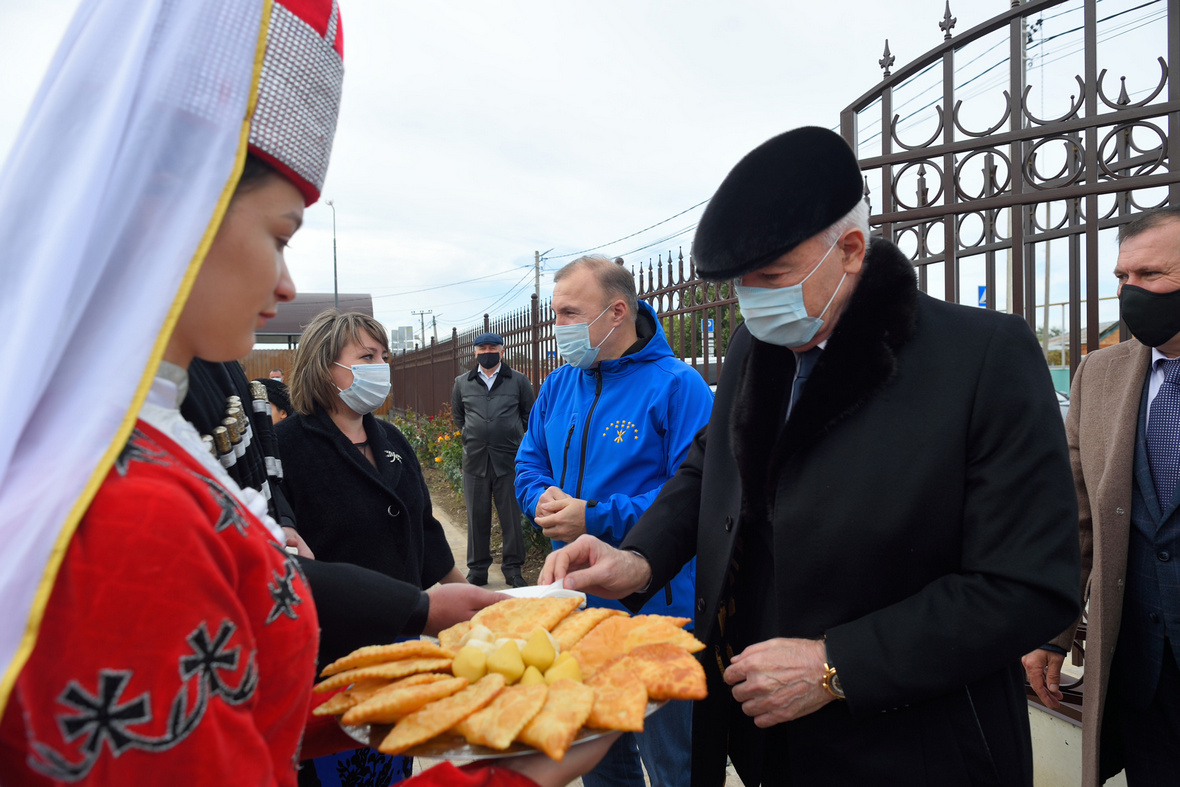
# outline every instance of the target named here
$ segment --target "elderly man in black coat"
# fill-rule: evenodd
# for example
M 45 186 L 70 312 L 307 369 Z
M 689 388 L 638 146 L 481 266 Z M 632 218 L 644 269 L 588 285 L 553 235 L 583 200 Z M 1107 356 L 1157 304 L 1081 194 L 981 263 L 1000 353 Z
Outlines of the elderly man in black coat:
M 1075 504 L 1063 428 L 1045 364 L 1031 330 L 1020 318 L 941 302 L 918 291 L 913 268 L 896 247 L 882 240 L 866 246 L 868 213 L 855 157 L 842 138 L 824 129 L 801 128 L 776 137 L 746 156 L 723 182 L 699 225 L 693 249 L 699 273 L 713 280 L 734 278 L 745 321 L 730 343 L 711 421 L 660 496 L 616 551 L 586 536 L 550 557 L 540 582 L 564 577 L 568 586 L 638 604 L 695 554 L 698 559 L 696 626 L 710 691 L 694 712 L 693 784 L 722 785 L 727 751 L 745 784 L 1019 785 L 1032 783 L 1032 755 L 1019 657 L 1076 618 L 1079 568 Z

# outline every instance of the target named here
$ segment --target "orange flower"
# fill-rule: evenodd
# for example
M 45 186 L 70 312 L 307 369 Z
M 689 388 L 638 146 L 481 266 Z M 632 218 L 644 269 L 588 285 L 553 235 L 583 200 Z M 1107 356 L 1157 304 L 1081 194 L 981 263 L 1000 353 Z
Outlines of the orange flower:
M 442 457 L 440 456 L 436 456 L 434 461 L 437 463 L 441 463 L 442 461 Z

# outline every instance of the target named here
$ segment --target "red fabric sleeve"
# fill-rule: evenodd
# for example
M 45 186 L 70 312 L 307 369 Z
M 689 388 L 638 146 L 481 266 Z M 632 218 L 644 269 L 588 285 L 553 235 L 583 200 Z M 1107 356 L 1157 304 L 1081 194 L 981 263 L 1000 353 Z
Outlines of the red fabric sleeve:
M 524 776 L 511 770 L 493 766 L 473 764 L 460 768 L 455 767 L 452 763 L 444 762 L 402 783 L 408 787 L 505 787 L 537 787 L 536 783 Z
M 19 676 L 0 728 L 0 781 L 6 785 L 81 784 L 295 785 L 294 757 L 307 715 L 318 627 L 309 591 L 264 527 L 212 481 L 153 442 L 132 438 L 139 455 L 117 462 L 73 537 L 51 594 L 35 648 Z

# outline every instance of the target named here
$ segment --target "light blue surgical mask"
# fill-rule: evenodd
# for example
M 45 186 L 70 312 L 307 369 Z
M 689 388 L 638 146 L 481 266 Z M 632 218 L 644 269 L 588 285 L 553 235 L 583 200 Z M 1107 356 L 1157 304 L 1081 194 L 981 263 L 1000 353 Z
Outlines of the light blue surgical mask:
M 360 364 L 349 367 L 336 362 L 336 365 L 351 370 L 354 380 L 348 389 L 340 389 L 339 396 L 349 408 L 358 414 L 362 415 L 372 412 L 383 404 L 391 389 L 390 368 L 386 363 L 374 364 Z
M 754 337 L 767 343 L 791 348 L 804 346 L 812 340 L 824 324 L 823 316 L 831 305 L 843 284 L 847 274 L 845 273 L 831 298 L 817 317 L 809 317 L 804 302 L 802 285 L 816 272 L 835 247 L 837 240 L 804 279 L 795 285 L 779 288 L 744 287 L 736 284 L 735 289 L 747 328 Z
M 613 332 L 614 328 L 606 335 L 597 347 L 591 347 L 590 343 L 589 326 L 593 324 L 611 309 L 610 305 L 590 323 L 583 322 L 566 325 L 555 325 L 554 334 L 561 357 L 568 363 L 580 369 L 588 369 L 596 362 L 602 345 Z

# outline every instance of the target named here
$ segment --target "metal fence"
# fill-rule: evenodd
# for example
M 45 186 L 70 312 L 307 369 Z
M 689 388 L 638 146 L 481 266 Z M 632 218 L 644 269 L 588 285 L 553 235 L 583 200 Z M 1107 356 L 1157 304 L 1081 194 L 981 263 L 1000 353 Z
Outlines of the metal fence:
M 921 289 L 939 298 L 1018 313 L 1041 332 L 1047 357 L 1051 336 L 1062 335 L 1069 344 L 1055 353 L 1070 378 L 1082 355 L 1100 346 L 1102 322 L 1109 323 L 1114 282 L 1100 257 L 1100 239 L 1141 211 L 1165 204 L 1180 204 L 1180 80 L 1169 75 L 1180 61 L 1180 0 L 1030 0 L 956 36 L 949 2 L 941 22 L 943 42 L 895 72 L 887 41 L 881 60 L 884 80 L 841 112 L 840 132 L 858 153 L 875 232 L 897 243 L 916 265 Z M 434 413 L 448 400 L 452 379 L 473 364 L 471 340 L 478 330 L 495 330 L 505 337 L 508 362 L 539 385 L 557 363 L 551 308 L 534 297 L 531 306 L 498 318 L 485 317 L 484 326 L 394 360 L 396 406 Z M 727 336 L 740 319 L 730 284 L 710 285 L 696 278 L 692 260 L 671 253 L 633 269 L 639 293 L 660 314 L 674 351 L 714 382 L 723 362 Z M 1047 97 L 1068 109 L 1051 118 L 1031 98 L 1030 65 L 1039 61 L 1044 88 L 1044 27 L 1046 18 L 1073 26 L 1051 37 L 1073 42 L 1082 72 L 1073 76 L 1074 94 Z M 1159 33 L 1158 81 L 1130 86 L 1123 76 L 1115 96 L 1114 74 L 1099 61 L 1100 45 L 1146 25 Z M 979 121 L 977 79 L 988 74 L 1004 77 L 986 100 L 999 106 L 991 120 Z M 935 94 L 924 115 L 903 109 L 923 86 Z M 998 51 L 998 62 L 972 65 Z M 1068 297 L 1052 293 L 1064 281 Z M 1112 66 L 1125 68 L 1121 51 Z
M 453 328 L 451 338 L 391 359 L 394 409 L 411 411 L 434 414 L 449 403 L 455 378 L 474 367 L 473 339 L 480 333 L 491 330 L 505 339 L 505 359 L 509 366 L 526 374 L 537 389 L 547 375 L 560 365 L 554 333 L 555 318 L 549 301 L 540 302 L 534 293 L 529 307 L 493 318 L 485 314 L 483 326 L 462 332 Z M 698 370 L 709 383 L 717 382 L 730 332 L 741 321 L 730 283 L 715 284 L 702 281 L 696 275 L 692 264 L 679 249 L 674 259 L 672 252 L 632 269 L 639 299 L 649 303 L 659 316 L 674 353 Z M 616 258 L 616 264 L 624 265 L 622 258 Z

